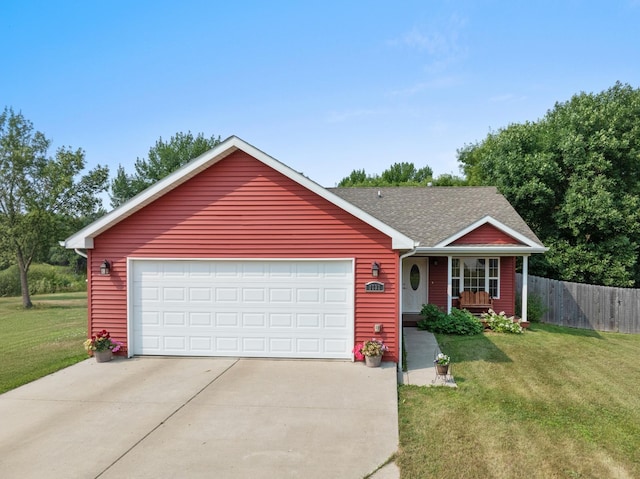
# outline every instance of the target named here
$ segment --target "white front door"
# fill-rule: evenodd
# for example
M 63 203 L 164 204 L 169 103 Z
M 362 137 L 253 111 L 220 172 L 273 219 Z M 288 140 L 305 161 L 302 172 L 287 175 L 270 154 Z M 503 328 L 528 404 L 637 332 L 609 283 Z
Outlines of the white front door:
M 415 258 L 411 257 L 405 259 L 403 263 L 403 279 L 402 277 L 403 306 L 402 313 L 419 313 L 423 305 L 427 303 L 427 258 Z

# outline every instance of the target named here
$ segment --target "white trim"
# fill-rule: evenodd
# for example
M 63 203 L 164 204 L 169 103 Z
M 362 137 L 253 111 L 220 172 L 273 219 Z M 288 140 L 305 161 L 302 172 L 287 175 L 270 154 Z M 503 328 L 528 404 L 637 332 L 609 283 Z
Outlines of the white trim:
M 119 207 L 84 228 L 65 240 L 63 244 L 67 248 L 72 249 L 76 248 L 89 249 L 94 247 L 93 238 L 198 174 L 236 151 L 241 150 L 333 204 L 344 210 L 388 236 L 392 239 L 392 250 L 413 249 L 417 245 L 415 241 L 365 212 L 263 152 L 235 136 L 231 136 L 212 149 L 196 158 L 145 190 Z
M 127 357 L 133 357 L 133 299 L 132 295 L 134 290 L 133 286 L 133 262 L 152 261 L 202 261 L 221 262 L 225 261 L 262 262 L 303 262 L 307 261 L 335 262 L 342 262 L 349 261 L 351 264 L 351 277 L 353 281 L 353 287 L 351 293 L 351 302 L 352 306 L 351 315 L 352 326 L 350 330 L 350 344 L 355 344 L 356 298 L 356 286 L 357 282 L 356 273 L 356 258 L 352 257 L 346 257 L 326 258 L 322 257 L 288 258 L 249 258 L 243 257 L 225 258 L 208 257 L 204 258 L 200 257 L 191 258 L 179 257 L 126 257 L 127 271 L 126 275 L 127 281 L 126 296 L 127 326 Z M 352 353 L 352 362 L 356 360 Z
M 398 277 L 400 281 L 395 283 L 398 290 L 398 309 L 399 313 L 398 332 L 398 355 L 397 372 L 398 382 L 401 384 L 405 384 L 404 373 L 402 369 L 403 359 L 403 315 L 403 288 L 402 290 L 403 267 L 404 259 L 416 254 L 416 250 L 415 248 L 399 256 Z
M 440 242 L 434 246 L 434 249 L 442 248 L 457 240 L 481 226 L 488 223 L 530 248 L 542 248 L 546 251 L 544 247 L 511 228 L 502 223 L 489 215 L 487 215 L 461 230 L 450 237 Z
M 528 256 L 524 255 L 522 258 L 523 262 L 522 267 L 522 295 L 521 302 L 522 300 L 521 309 L 521 320 L 527 323 L 528 319 L 528 313 L 527 309 L 528 301 Z
M 452 304 L 452 261 L 453 257 L 448 255 L 447 260 L 448 267 L 447 265 L 447 314 L 451 314 Z
M 540 246 L 533 247 L 517 246 L 509 246 L 501 245 L 493 246 L 489 245 L 485 246 L 479 246 L 475 246 L 431 247 L 416 248 L 419 254 L 432 255 L 442 255 L 455 254 L 463 256 L 485 255 L 518 256 L 525 254 L 542 253 L 546 252 L 548 248 Z

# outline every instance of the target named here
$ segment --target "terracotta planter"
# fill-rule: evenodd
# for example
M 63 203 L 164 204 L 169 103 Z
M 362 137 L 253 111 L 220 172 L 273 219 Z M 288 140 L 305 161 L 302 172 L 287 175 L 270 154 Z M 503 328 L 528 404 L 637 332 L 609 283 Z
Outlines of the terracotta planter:
M 446 375 L 448 374 L 449 364 L 446 365 L 436 364 L 437 374 L 440 375 Z
M 380 367 L 382 358 L 382 354 L 378 356 L 365 356 L 365 363 L 367 367 Z
M 98 363 L 111 361 L 113 357 L 113 354 L 111 350 L 106 350 L 104 351 L 94 351 L 93 354 L 95 358 Z

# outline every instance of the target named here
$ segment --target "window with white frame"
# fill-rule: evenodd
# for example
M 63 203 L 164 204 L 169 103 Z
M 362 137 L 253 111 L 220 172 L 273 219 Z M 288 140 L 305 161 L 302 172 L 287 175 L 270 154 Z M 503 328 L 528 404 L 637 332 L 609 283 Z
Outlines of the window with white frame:
M 452 292 L 454 297 L 458 297 L 459 291 L 485 291 L 489 293 L 492 298 L 499 298 L 499 258 L 460 257 L 458 258 L 452 258 Z

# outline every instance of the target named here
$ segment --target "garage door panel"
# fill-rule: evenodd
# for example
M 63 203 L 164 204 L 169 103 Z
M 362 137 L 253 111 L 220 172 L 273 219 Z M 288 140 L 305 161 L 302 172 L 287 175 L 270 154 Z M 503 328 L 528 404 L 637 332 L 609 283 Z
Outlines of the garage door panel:
M 299 261 L 133 260 L 131 305 L 133 354 L 311 358 L 350 358 L 353 339 L 353 261 Z
M 243 313 L 242 316 L 242 328 L 256 328 L 263 329 L 267 326 L 266 315 L 263 313 Z
M 179 312 L 175 312 L 165 312 L 163 316 L 163 321 L 162 323 L 164 327 L 183 327 L 187 326 L 186 315 L 187 313 L 183 311 Z

